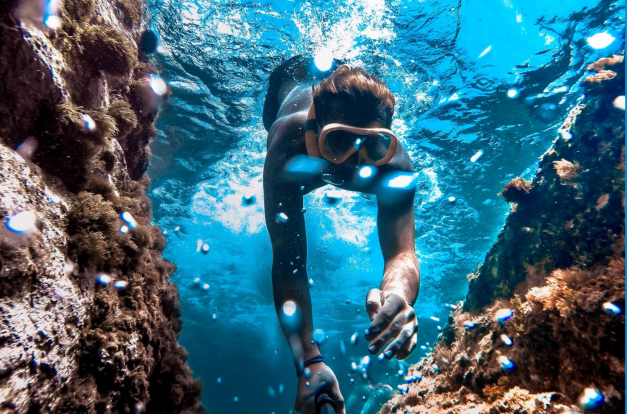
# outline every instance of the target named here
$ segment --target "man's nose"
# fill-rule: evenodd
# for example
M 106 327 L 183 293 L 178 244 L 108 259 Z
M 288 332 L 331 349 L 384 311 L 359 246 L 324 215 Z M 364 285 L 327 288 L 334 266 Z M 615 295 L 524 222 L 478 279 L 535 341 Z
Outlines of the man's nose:
M 363 165 L 367 164 L 367 159 L 364 151 L 360 150 L 359 152 L 358 150 L 358 166 L 360 167 Z

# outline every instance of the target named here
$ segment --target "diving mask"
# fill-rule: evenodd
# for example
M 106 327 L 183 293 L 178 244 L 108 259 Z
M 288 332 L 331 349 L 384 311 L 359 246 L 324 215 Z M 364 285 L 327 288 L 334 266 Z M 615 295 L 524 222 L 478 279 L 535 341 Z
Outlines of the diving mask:
M 310 156 L 321 157 L 335 164 L 341 164 L 358 151 L 367 164 L 378 166 L 388 163 L 394 157 L 398 144 L 398 139 L 391 130 L 384 128 L 361 128 L 339 123 L 328 124 L 323 127 L 318 138 L 318 129 L 314 106 L 312 103 L 307 119 L 305 136 L 307 151 Z

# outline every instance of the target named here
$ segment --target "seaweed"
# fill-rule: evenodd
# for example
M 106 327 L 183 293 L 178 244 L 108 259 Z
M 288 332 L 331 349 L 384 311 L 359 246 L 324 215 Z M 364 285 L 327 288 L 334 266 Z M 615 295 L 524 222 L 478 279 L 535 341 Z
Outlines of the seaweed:
M 88 63 L 91 67 L 93 71 L 102 71 L 115 76 L 119 76 L 128 75 L 137 63 L 137 54 L 131 42 L 120 32 L 110 27 L 99 25 L 84 25 L 79 30 L 78 43 L 80 59 Z
M 49 173 L 61 179 L 70 190 L 77 193 L 84 189 L 89 179 L 89 166 L 101 147 L 117 130 L 114 119 L 106 114 L 103 109 L 93 110 L 84 110 L 68 101 L 64 101 L 52 108 L 41 107 L 34 134 L 38 139 L 38 146 L 33 155 L 33 161 Z M 95 128 L 90 130 L 83 115 L 88 115 L 95 122 Z
M 503 190 L 498 194 L 501 196 L 509 203 L 519 203 L 524 201 L 527 197 L 531 189 L 531 182 L 526 181 L 525 178 L 517 177 L 505 185 Z
M 89 21 L 93 14 L 95 8 L 95 4 L 94 0 L 66 0 L 62 3 L 62 7 L 68 20 L 72 21 L 76 21 L 83 22 Z
M 81 270 L 92 271 L 104 271 L 109 272 L 120 266 L 130 251 L 138 251 L 138 246 L 131 240 L 131 236 L 118 232 L 121 225 L 118 213 L 114 209 L 112 203 L 104 200 L 101 195 L 87 192 L 80 192 L 73 207 L 68 213 L 69 254 L 79 265 Z
M 127 101 L 122 99 L 117 99 L 111 103 L 107 108 L 108 113 L 115 121 L 118 127 L 118 132 L 116 138 L 122 143 L 126 138 L 138 125 L 138 120 L 136 115 Z
M 116 0 L 115 4 L 118 10 L 122 15 L 122 19 L 126 26 L 132 29 L 139 26 L 143 15 L 143 11 L 142 2 L 137 0 Z
M 1 303 L 26 304 L 36 294 L 38 301 L 44 298 L 51 315 L 64 322 L 65 330 L 72 339 L 52 331 L 49 340 L 42 342 L 36 332 L 28 332 L 20 341 L 2 342 L 2 346 L 44 350 L 55 340 L 68 351 L 48 355 L 52 363 L 28 355 L 23 365 L 2 369 L 3 380 L 13 375 L 28 375 L 31 386 L 12 390 L 16 396 L 2 405 L 20 412 L 38 412 L 43 409 L 60 413 L 91 412 L 204 412 L 200 402 L 201 381 L 193 379 L 185 350 L 176 343 L 183 324 L 176 285 L 168 280 L 175 266 L 160 256 L 167 243 L 159 228 L 149 225 L 152 215 L 150 200 L 144 196 L 151 180 L 144 174 L 150 154 L 148 144 L 156 132 L 154 121 L 162 98 L 157 98 L 147 85 L 150 74 L 159 73 L 150 62 L 140 62 L 145 56 L 128 36 L 139 40 L 138 28 L 144 9 L 144 3 L 136 0 L 120 0 L 98 3 L 94 0 L 65 0 L 61 5 L 61 28 L 46 33 L 30 32 L 31 38 L 44 37 L 63 59 L 52 61 L 26 41 L 28 28 L 16 26 L 9 13 L 16 1 L 0 3 L 0 70 L 3 74 L 3 93 L 0 99 L 0 113 L 8 121 L 0 125 L 1 144 L 13 147 L 29 136 L 37 145 L 29 160 L 15 156 L 59 195 L 62 201 L 53 203 L 59 238 L 37 237 L 22 245 L 0 241 Z M 80 290 L 80 301 L 72 302 L 40 283 L 42 273 L 51 271 L 57 279 L 66 278 Z M 108 9 L 131 30 L 123 31 L 115 21 L 110 24 L 94 12 Z M 133 215 L 138 225 L 121 233 L 120 213 L 126 211 Z M 127 282 L 126 287 L 118 288 L 94 281 L 99 273 L 106 273 L 114 280 Z M 26 179 L 23 190 L 39 196 L 41 190 Z M 54 362 L 71 365 L 69 371 L 58 376 Z M 58 258 L 64 256 L 69 270 L 59 268 Z M 119 139 L 124 155 L 118 151 L 114 138 Z M 56 252 L 57 258 L 52 263 L 50 251 Z M 69 320 L 60 309 L 71 312 Z M 45 222 L 38 222 L 40 235 Z M 33 318 L 28 311 L 20 317 Z

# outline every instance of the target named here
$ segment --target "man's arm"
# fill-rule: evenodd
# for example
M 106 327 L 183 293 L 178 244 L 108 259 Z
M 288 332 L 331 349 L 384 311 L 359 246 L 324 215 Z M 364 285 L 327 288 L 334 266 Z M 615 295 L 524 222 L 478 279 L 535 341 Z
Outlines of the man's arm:
M 297 335 L 304 355 L 296 355 L 290 339 L 291 332 L 286 332 L 286 326 L 281 326 L 290 346 L 298 367 L 298 358 L 306 358 L 318 354 L 319 350 L 316 344 L 311 344 L 313 332 L 312 309 L 306 265 L 307 261 L 307 252 L 305 222 L 303 210 L 303 193 L 300 189 L 300 183 L 285 182 L 283 175 L 285 166 L 290 159 L 303 151 L 298 146 L 290 145 L 293 141 L 289 135 L 300 133 L 297 129 L 293 132 L 289 130 L 295 124 L 286 119 L 285 125 L 277 125 L 277 140 L 272 140 L 266 157 L 263 176 L 265 218 L 272 245 L 273 256 L 272 275 L 272 282 L 275 307 L 279 320 L 282 320 L 283 304 L 288 301 L 293 301 L 297 306 L 303 322 Z
M 384 261 L 384 274 L 380 289 L 372 289 L 368 294 L 366 307 L 372 323 L 367 332 L 366 339 L 370 341 L 369 351 L 373 354 L 382 350 L 386 358 L 390 359 L 396 356 L 399 361 L 409 356 L 416 346 L 418 326 L 416 316 L 413 307 L 419 294 L 420 278 L 419 266 L 415 253 L 415 234 L 414 201 L 415 188 L 410 190 L 401 190 L 402 194 L 389 197 L 384 193 L 377 194 L 378 208 L 377 222 L 379 239 Z M 397 158 L 391 168 L 409 173 L 413 172 L 409 156 L 401 147 Z
M 397 205 L 392 206 L 379 202 L 377 219 L 379 239 L 385 264 L 383 280 L 380 289 L 398 294 L 409 304 L 414 304 L 419 294 L 420 276 L 419 267 L 415 252 L 414 191 L 407 198 Z

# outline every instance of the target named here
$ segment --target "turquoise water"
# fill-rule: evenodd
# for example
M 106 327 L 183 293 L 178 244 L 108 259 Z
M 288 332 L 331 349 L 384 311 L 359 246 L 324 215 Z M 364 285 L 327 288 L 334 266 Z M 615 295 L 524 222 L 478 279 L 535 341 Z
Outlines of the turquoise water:
M 370 323 L 364 308 L 366 293 L 381 282 L 383 264 L 376 231 L 376 199 L 343 190 L 341 202 L 331 205 L 325 200 L 326 186 L 306 196 L 309 268 L 315 325 L 329 336 L 321 346 L 327 362 L 337 375 L 350 414 L 374 413 L 401 380 L 396 372 L 424 356 L 444 325 L 451 305 L 464 299 L 467 289 L 466 275 L 476 270 L 502 226 L 509 207 L 497 195 L 504 184 L 517 176 L 532 178 L 538 158 L 550 145 L 565 114 L 582 96 L 578 86 L 588 63 L 624 48 L 624 1 L 466 1 L 454 2 L 359 0 L 347 1 L 197 1 L 156 1 L 151 6 L 151 26 L 160 39 L 154 60 L 173 91 L 158 120 L 159 135 L 152 145 L 150 196 L 154 203 L 154 222 L 167 232 L 168 246 L 164 255 L 179 267 L 172 279 L 179 285 L 184 324 L 180 342 L 188 349 L 190 366 L 204 382 L 203 400 L 210 413 L 288 413 L 294 404 L 296 380 L 290 354 L 275 314 L 271 286 L 271 248 L 263 216 L 262 174 L 267 134 L 260 119 L 270 71 L 293 55 L 313 55 L 322 48 L 332 49 L 334 57 L 360 66 L 384 81 L 397 99 L 393 129 L 409 152 L 418 180 L 415 203 L 416 247 L 422 274 L 420 295 L 415 308 L 420 324 L 418 347 L 406 362 L 373 360 L 367 381 L 353 371 L 350 364 L 368 355 L 363 333 Z M 605 48 L 595 50 L 587 39 L 604 32 L 617 39 Z M 197 252 L 198 239 L 210 246 L 207 255 Z M 249 206 L 241 202 L 244 196 L 254 195 L 256 202 Z M 210 286 L 207 290 L 197 289 L 196 277 Z M 356 346 L 349 342 L 354 331 L 361 336 Z

